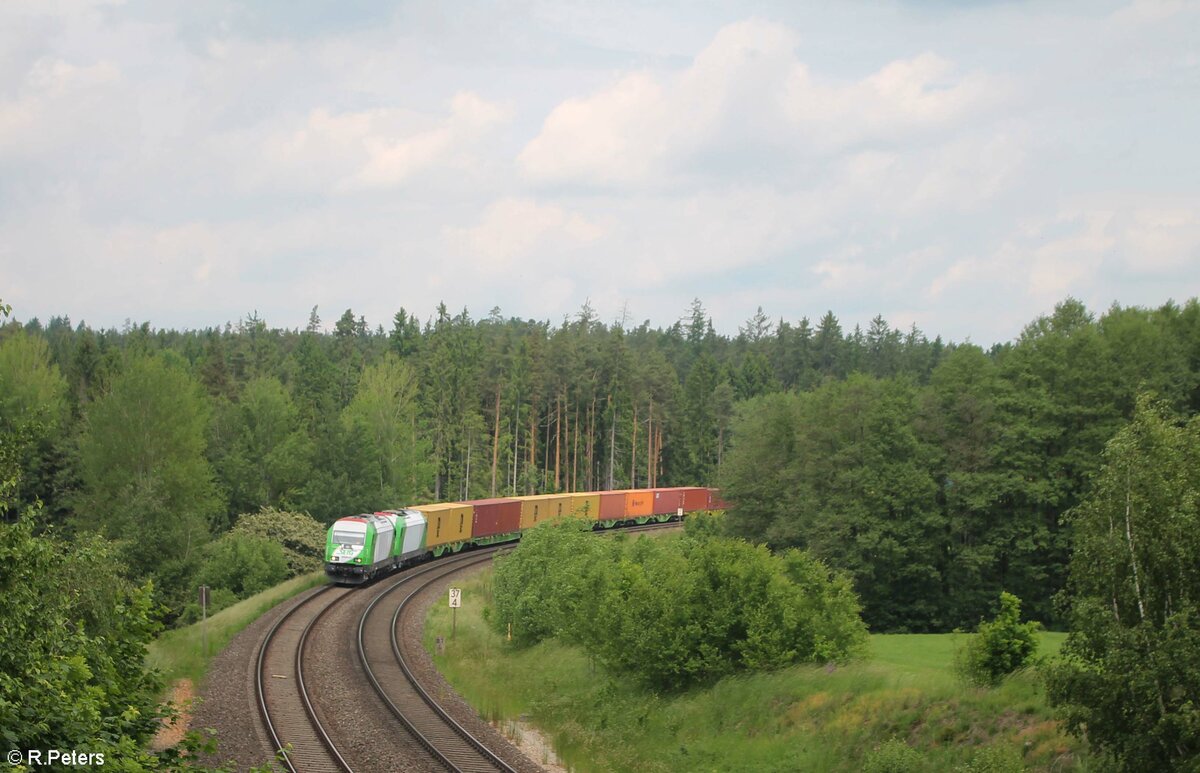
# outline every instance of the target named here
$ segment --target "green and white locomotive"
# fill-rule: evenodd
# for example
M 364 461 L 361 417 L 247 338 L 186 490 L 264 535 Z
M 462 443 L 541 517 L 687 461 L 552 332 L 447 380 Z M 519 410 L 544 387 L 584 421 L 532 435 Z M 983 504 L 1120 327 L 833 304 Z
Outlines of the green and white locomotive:
M 362 584 L 402 566 L 415 562 L 427 556 L 426 539 L 426 519 L 420 512 L 413 510 L 400 510 L 346 517 L 337 520 L 328 531 L 325 564 L 327 575 L 339 584 Z

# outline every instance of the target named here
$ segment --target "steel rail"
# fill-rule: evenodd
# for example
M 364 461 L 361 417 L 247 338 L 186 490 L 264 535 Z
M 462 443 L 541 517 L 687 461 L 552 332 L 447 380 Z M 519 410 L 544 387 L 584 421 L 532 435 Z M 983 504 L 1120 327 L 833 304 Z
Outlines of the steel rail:
M 448 769 L 457 773 L 481 770 L 517 773 L 513 768 L 449 715 L 423 688 L 399 651 L 395 634 L 395 624 L 401 608 L 414 596 L 445 577 L 492 559 L 498 547 L 458 557 L 451 563 L 443 561 L 416 574 L 410 574 L 374 599 L 361 616 L 358 634 L 359 656 L 365 672 L 380 698 L 434 758 Z M 393 683 L 391 691 L 387 690 L 367 657 L 366 630 L 370 620 L 380 620 L 372 614 L 379 602 L 404 586 L 411 590 L 391 618 L 389 635 L 394 661 L 405 678 L 404 684 Z M 398 704 L 394 693 L 409 690 L 421 699 L 421 703 L 406 703 L 404 710 Z M 446 747 L 456 741 L 466 745 L 455 749 Z M 429 711 L 422 717 L 418 712 L 423 708 Z M 449 729 L 450 735 L 444 735 L 444 729 Z
M 310 632 L 318 621 L 343 598 L 347 595 L 346 590 L 328 585 L 296 604 L 271 627 L 259 650 L 256 671 L 256 687 L 260 714 L 280 760 L 291 773 L 300 773 L 297 764 L 303 765 L 305 771 L 318 770 L 352 773 L 351 769 L 335 746 L 315 713 L 304 682 L 302 661 Z M 294 646 L 294 657 L 291 664 L 294 670 L 296 695 L 290 695 L 286 691 L 271 701 L 277 707 L 276 718 L 280 725 L 287 724 L 292 725 L 291 731 L 303 733 L 303 728 L 296 727 L 298 710 L 302 710 L 313 733 L 310 737 L 280 738 L 280 730 L 286 735 L 290 732 L 272 721 L 272 713 L 268 705 L 265 668 L 272 647 L 280 644 L 284 637 L 277 638 L 287 621 L 318 598 L 338 589 L 334 599 L 316 612 L 303 628 L 296 642 L 285 642 L 286 646 Z M 279 706 L 295 700 L 299 705 Z M 288 674 L 278 675 L 273 676 L 287 680 Z M 289 752 L 286 747 L 290 744 L 293 749 Z

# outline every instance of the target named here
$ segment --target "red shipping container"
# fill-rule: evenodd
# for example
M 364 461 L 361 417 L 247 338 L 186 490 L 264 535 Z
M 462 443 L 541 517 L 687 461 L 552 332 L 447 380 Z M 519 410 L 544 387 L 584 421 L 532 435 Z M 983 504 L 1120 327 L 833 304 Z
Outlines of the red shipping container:
M 706 491 L 708 491 L 708 509 L 713 510 L 722 510 L 728 508 L 728 504 L 721 498 L 719 489 L 711 488 Z
M 521 504 L 520 500 L 505 498 L 496 498 L 492 499 L 471 501 L 474 511 L 472 536 L 476 538 L 515 532 L 520 529 Z
M 683 508 L 685 512 L 695 512 L 709 509 L 709 493 L 708 489 L 697 487 L 687 487 L 682 490 L 683 494 Z
M 625 506 L 625 501 L 626 491 L 600 492 L 600 520 L 621 520 L 626 517 Z
M 675 515 L 683 505 L 683 488 L 662 488 L 654 490 L 654 499 L 652 509 L 653 514 L 658 515 Z

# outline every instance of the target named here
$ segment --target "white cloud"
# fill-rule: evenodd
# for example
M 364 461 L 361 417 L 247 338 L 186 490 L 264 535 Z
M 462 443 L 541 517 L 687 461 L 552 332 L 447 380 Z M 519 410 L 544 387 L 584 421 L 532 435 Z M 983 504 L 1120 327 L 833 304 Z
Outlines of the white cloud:
M 845 82 L 818 77 L 795 55 L 800 36 L 788 26 L 750 19 L 723 27 L 686 70 L 678 74 L 632 73 L 590 96 L 568 98 L 549 113 L 538 135 L 526 145 L 516 160 L 521 171 L 534 183 L 579 183 L 591 185 L 652 185 L 662 176 L 694 173 L 710 156 L 733 152 L 747 160 L 756 150 L 786 160 L 790 156 L 821 156 L 855 144 L 874 142 L 891 145 L 916 131 L 947 131 L 966 119 L 1001 102 L 1006 89 L 999 79 L 976 73 L 960 74 L 954 64 L 930 52 L 892 61 L 859 82 Z
M 1189 208 L 1169 209 L 1138 209 L 1118 222 L 1124 228 L 1120 238 L 1121 249 L 1128 269 L 1137 274 L 1167 274 L 1200 264 L 1200 201 L 1193 201 Z
M 405 184 L 416 175 L 434 169 L 463 171 L 478 163 L 479 142 L 507 119 L 508 111 L 470 92 L 458 92 L 449 103 L 449 114 L 439 120 L 397 108 L 336 112 L 323 108 L 313 109 L 299 126 L 270 135 L 262 144 L 266 166 L 258 170 L 257 185 L 286 185 L 341 193 L 370 189 L 389 189 Z
M 446 230 L 446 237 L 464 255 L 479 260 L 478 266 L 489 274 L 498 274 L 511 269 L 522 258 L 528 259 L 534 250 L 567 251 L 594 242 L 604 234 L 604 228 L 576 213 L 568 212 L 556 205 L 542 204 L 530 199 L 520 198 L 506 198 L 488 205 L 477 225 L 463 229 L 451 228 Z

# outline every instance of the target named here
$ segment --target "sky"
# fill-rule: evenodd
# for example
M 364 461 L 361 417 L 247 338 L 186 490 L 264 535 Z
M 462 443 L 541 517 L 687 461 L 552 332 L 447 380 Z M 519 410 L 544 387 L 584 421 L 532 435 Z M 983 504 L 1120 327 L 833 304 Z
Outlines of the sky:
M 788 2 L 550 2 L 238 0 L 4 0 L 0 5 L 0 297 L 20 320 L 64 315 L 100 328 L 148 321 L 155 328 L 207 328 L 256 314 L 273 327 L 304 327 L 314 305 L 327 328 L 347 309 L 386 329 L 401 307 L 427 320 L 441 301 L 453 312 L 560 321 L 589 303 L 602 321 L 669 326 L 699 297 L 718 331 L 731 335 L 760 308 L 774 320 L 818 319 L 830 309 L 848 330 L 881 314 L 892 326 L 985 345 L 1014 339 L 1025 325 L 1070 295 L 1100 313 L 1113 304 L 1151 306 L 1200 296 L 1200 1 L 1007 2 L 932 0 Z

